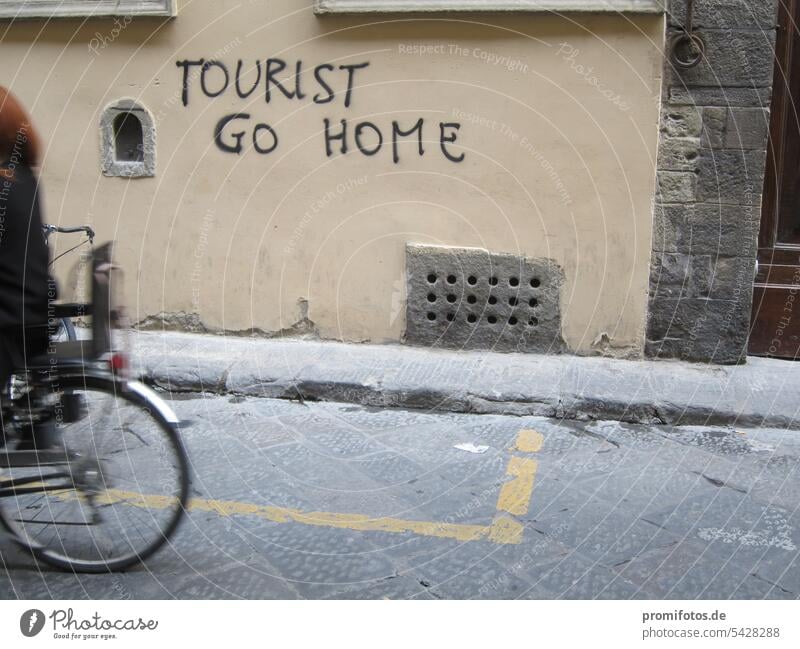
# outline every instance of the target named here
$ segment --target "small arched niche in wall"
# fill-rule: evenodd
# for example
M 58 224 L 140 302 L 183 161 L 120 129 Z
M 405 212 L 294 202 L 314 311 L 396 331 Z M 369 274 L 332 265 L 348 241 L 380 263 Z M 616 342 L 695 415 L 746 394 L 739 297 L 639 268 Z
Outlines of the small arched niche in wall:
M 101 118 L 102 171 L 104 175 L 115 177 L 155 177 L 155 127 L 152 117 L 142 105 L 131 99 L 122 99 L 106 107 Z

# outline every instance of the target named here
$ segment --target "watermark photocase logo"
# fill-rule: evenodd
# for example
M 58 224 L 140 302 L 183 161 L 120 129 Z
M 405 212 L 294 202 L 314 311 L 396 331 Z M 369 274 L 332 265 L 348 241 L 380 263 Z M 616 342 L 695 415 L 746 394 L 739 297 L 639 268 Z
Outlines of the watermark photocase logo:
M 27 637 L 34 637 L 41 631 L 45 623 L 45 617 L 43 612 L 37 609 L 31 609 L 24 612 L 20 619 L 20 629 L 23 635 Z

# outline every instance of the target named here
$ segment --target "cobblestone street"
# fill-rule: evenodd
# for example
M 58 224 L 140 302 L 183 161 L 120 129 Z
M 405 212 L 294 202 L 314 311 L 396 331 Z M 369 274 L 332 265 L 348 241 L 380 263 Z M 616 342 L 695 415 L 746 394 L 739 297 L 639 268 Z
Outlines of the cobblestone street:
M 141 567 L 116 575 L 72 575 L 41 567 L 4 537 L 1 543 L 3 570 L 0 592 L 4 598 L 614 598 L 797 598 L 800 594 L 800 473 L 800 439 L 795 431 L 653 426 L 492 415 L 442 414 L 319 403 L 191 394 L 171 402 L 181 417 L 192 422 L 183 432 L 194 468 L 192 509 L 171 543 Z

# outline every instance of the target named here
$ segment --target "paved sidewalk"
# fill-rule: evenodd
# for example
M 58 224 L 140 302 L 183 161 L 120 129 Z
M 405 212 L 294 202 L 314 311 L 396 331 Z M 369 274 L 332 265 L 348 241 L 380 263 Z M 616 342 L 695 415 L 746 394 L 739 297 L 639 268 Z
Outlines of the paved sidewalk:
M 465 351 L 434 350 L 397 345 L 365 345 L 290 339 L 268 339 L 163 332 L 140 332 L 133 335 L 136 368 L 148 381 L 171 391 L 200 391 L 288 399 L 335 401 L 380 407 L 395 407 L 467 413 L 529 415 L 577 419 L 610 419 L 638 423 L 691 424 L 724 424 L 789 428 L 800 425 L 800 362 L 753 358 L 741 366 L 714 366 L 664 361 L 636 361 L 562 355 L 552 356 Z

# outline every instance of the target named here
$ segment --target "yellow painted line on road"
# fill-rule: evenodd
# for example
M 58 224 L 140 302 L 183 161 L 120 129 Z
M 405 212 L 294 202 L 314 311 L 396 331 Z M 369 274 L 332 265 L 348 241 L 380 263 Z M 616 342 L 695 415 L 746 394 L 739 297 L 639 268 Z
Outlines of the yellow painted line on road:
M 462 541 L 475 540 L 489 536 L 489 526 L 465 525 L 438 522 L 416 521 L 404 520 L 386 517 L 374 517 L 358 514 L 323 512 L 303 512 L 299 510 L 279 507 L 251 505 L 228 501 L 193 500 L 189 508 L 194 511 L 212 511 L 223 516 L 242 515 L 255 516 L 278 523 L 295 522 L 307 525 L 364 531 L 377 531 L 397 533 L 410 532 L 420 535 L 456 539 Z
M 506 475 L 515 478 L 502 486 L 498 499 L 497 510 L 517 515 L 523 515 L 527 513 L 530 503 L 534 486 L 534 482 L 538 464 L 536 460 L 514 456 L 510 459 L 507 469 Z
M 518 544 L 522 541 L 524 528 L 519 522 L 509 517 L 503 516 L 497 516 L 490 527 L 489 536 L 489 540 L 495 543 L 502 544 Z
M 506 517 L 498 517 L 490 526 L 407 520 L 386 517 L 371 517 L 366 515 L 325 512 L 308 512 L 282 507 L 212 499 L 191 499 L 188 510 L 211 512 L 224 517 L 237 516 L 255 517 L 278 523 L 296 522 L 307 525 L 364 531 L 377 531 L 395 533 L 411 532 L 418 535 L 469 541 L 484 539 L 501 544 L 516 544 L 522 540 L 522 526 L 517 522 Z M 150 495 L 113 489 L 109 489 L 95 500 L 100 504 L 124 504 L 135 507 L 151 509 L 164 509 L 176 505 L 175 497 Z
M 497 503 L 497 510 L 520 516 L 526 514 L 529 508 L 533 492 L 538 463 L 535 459 L 516 456 L 512 456 L 507 466 L 506 475 L 513 478 L 502 486 Z M 533 429 L 522 429 L 518 433 L 514 443 L 510 450 L 526 453 L 535 453 L 541 450 L 544 442 L 543 434 Z
M 422 536 L 453 539 L 465 542 L 484 539 L 497 544 L 517 544 L 522 541 L 524 528 L 517 520 L 504 514 L 523 515 L 529 509 L 538 462 L 529 458 L 512 456 L 507 467 L 506 475 L 515 478 L 501 488 L 496 508 L 498 512 L 490 526 L 429 521 L 406 520 L 387 517 L 371 517 L 366 515 L 328 512 L 304 512 L 296 509 L 226 500 L 193 498 L 188 505 L 189 511 L 208 512 L 226 517 L 235 516 L 255 517 L 277 523 L 298 523 L 306 525 L 361 531 L 376 531 L 394 533 L 411 533 Z M 164 509 L 177 505 L 175 497 L 144 494 L 114 489 L 109 489 L 95 498 L 98 504 L 119 504 L 148 509 Z M 542 434 L 531 430 L 521 430 L 514 447 L 521 452 L 535 452 L 542 447 Z M 77 497 L 73 490 L 70 495 L 59 496 L 66 500 Z
M 522 429 L 518 434 L 514 446 L 509 449 L 527 453 L 534 453 L 540 451 L 543 445 L 544 439 L 541 433 L 532 429 Z

